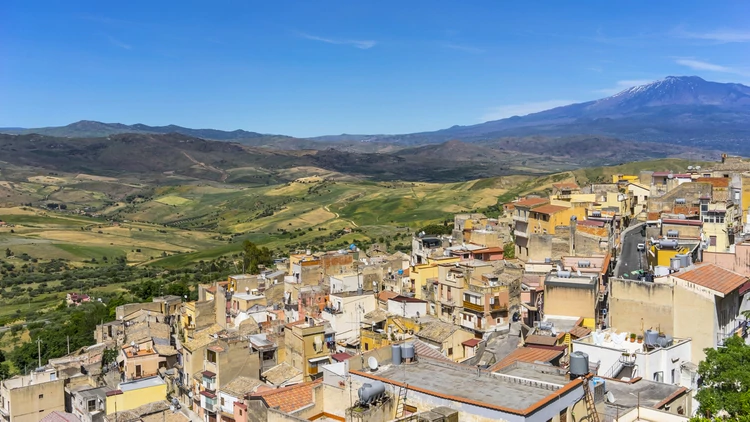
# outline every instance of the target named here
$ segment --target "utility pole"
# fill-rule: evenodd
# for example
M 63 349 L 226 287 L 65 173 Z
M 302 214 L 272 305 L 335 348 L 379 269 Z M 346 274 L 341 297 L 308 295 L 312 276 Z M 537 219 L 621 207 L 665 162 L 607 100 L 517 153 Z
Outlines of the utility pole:
M 67 340 L 67 352 L 69 356 L 70 353 L 70 345 L 69 336 L 70 335 L 66 336 Z
M 39 339 L 37 340 L 38 348 L 38 367 L 40 368 L 42 367 L 41 362 L 41 339 Z

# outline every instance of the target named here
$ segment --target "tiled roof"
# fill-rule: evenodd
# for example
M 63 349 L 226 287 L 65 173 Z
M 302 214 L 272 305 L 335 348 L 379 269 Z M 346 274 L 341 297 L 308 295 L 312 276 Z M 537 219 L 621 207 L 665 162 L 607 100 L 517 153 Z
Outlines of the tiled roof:
M 594 220 L 581 220 L 577 222 L 577 226 L 587 226 L 598 227 L 602 227 L 606 226 L 604 221 Z
M 462 345 L 469 347 L 474 347 L 478 345 L 481 341 L 481 339 L 474 338 L 472 339 L 467 340 L 463 342 L 462 341 Z
M 246 395 L 254 392 L 259 386 L 264 384 L 259 380 L 243 376 L 239 376 L 224 386 L 220 388 L 220 391 L 229 394 L 236 398 L 242 398 Z
M 458 326 L 440 321 L 434 321 L 425 325 L 416 335 L 419 338 L 423 338 L 434 342 L 441 343 L 444 341 L 460 328 Z
M 515 202 L 515 206 L 518 207 L 533 207 L 538 206 L 549 203 L 549 200 L 545 198 L 526 198 Z
M 537 213 L 551 215 L 565 210 L 569 208 L 568 207 L 553 205 L 544 205 L 534 208 L 533 207 L 533 211 Z
M 577 326 L 570 330 L 570 334 L 575 337 L 580 338 L 584 337 L 590 334 L 591 333 L 591 329 L 581 326 Z
M 711 289 L 725 295 L 739 288 L 748 281 L 748 278 L 740 274 L 709 263 L 700 266 L 692 270 L 676 274 L 674 277 Z
M 398 296 L 398 293 L 391 291 L 386 291 L 381 291 L 378 295 L 378 300 L 382 302 L 386 302 L 387 300 L 395 297 Z
M 552 185 L 554 188 L 559 189 L 580 189 L 579 185 L 577 183 L 573 182 L 563 182 L 561 183 L 556 183 Z
M 708 183 L 715 187 L 723 187 L 725 188 L 729 186 L 729 178 L 719 177 L 704 177 L 696 179 L 696 182 L 701 183 Z
M 351 355 L 347 353 L 337 353 L 332 355 L 331 356 L 332 359 L 338 362 L 342 362 L 352 358 L 352 355 Z
M 249 398 L 259 398 L 264 401 L 268 408 L 274 408 L 286 413 L 291 413 L 313 403 L 313 388 L 322 383 L 322 379 L 315 381 L 307 382 L 291 386 L 267 391 L 253 393 Z
M 538 362 L 549 362 L 555 359 L 564 353 L 563 351 L 551 349 L 546 349 L 531 347 L 522 347 L 515 350 L 499 362 L 489 369 L 494 372 L 498 371 L 517 362 L 533 363 Z
M 401 303 L 427 303 L 426 301 L 419 299 L 411 297 L 399 295 L 395 297 L 388 300 L 392 300 Z
M 419 340 L 415 340 L 413 343 L 415 349 L 415 353 L 417 357 L 425 357 L 437 360 L 440 360 L 448 362 L 453 362 L 445 356 L 439 351 L 431 347 L 427 344 Z
M 553 336 L 529 335 L 525 340 L 525 344 L 535 344 L 547 346 L 552 346 L 556 344 L 557 338 Z
M 54 411 L 41 419 L 41 422 L 80 422 L 80 418 L 78 418 L 75 414 L 59 411 Z
M 261 376 L 269 382 L 275 385 L 280 385 L 284 383 L 301 374 L 302 374 L 302 371 L 296 368 L 285 362 L 283 362 L 275 366 L 262 373 Z

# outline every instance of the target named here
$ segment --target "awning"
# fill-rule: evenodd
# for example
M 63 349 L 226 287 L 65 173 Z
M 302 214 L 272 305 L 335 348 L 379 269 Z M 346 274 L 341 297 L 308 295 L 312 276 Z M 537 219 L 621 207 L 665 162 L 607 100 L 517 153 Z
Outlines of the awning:
M 330 359 L 330 357 L 328 356 L 325 356 L 321 357 L 308 359 L 309 363 L 315 363 L 323 361 L 329 361 Z

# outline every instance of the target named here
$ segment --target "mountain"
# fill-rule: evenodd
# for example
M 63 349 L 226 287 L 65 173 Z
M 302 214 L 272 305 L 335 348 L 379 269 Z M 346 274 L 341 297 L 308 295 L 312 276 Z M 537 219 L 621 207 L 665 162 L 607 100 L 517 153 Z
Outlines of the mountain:
M 467 126 L 455 126 L 438 131 L 399 135 L 370 136 L 370 140 L 408 145 L 420 145 L 458 139 L 469 142 L 484 141 L 502 138 L 534 136 L 562 137 L 573 135 L 597 135 L 639 141 L 673 143 L 702 148 L 720 149 L 735 153 L 750 153 L 750 145 L 745 145 L 750 139 L 750 87 L 741 84 L 709 82 L 695 76 L 671 76 L 661 80 L 628 89 L 609 97 L 589 102 L 573 104 L 523 116 L 519 116 Z
M 33 133 L 50 136 L 63 137 L 99 137 L 124 133 L 149 133 L 158 134 L 177 133 L 189 136 L 213 140 L 236 141 L 274 136 L 242 130 L 226 131 L 211 129 L 192 129 L 174 125 L 162 126 L 150 126 L 142 124 L 127 125 L 119 123 L 104 123 L 95 121 L 83 120 L 61 127 L 51 127 L 24 129 L 18 128 L 1 128 L 0 132 L 18 134 L 29 134 Z

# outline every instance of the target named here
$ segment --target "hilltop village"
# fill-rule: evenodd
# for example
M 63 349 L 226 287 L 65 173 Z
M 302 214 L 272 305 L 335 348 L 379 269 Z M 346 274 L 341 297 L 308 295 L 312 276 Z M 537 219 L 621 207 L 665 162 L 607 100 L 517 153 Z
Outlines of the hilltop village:
M 299 251 L 254 274 L 239 274 L 198 287 L 198 301 L 176 296 L 154 297 L 152 302 L 124 304 L 116 309 L 116 320 L 96 326 L 96 343 L 44 363 L 27 374 L 0 381 L 0 420 L 5 422 L 56 421 L 84 422 L 163 421 L 247 422 L 262 421 L 635 421 L 686 421 L 697 411 L 698 367 L 709 349 L 721 347 L 730 336 L 746 336 L 747 295 L 750 290 L 750 243 L 743 242 L 750 231 L 750 162 L 727 156 L 710 168 L 688 167 L 681 173 L 653 171 L 613 176 L 611 182 L 580 186 L 571 180 L 555 183 L 549 195 L 525 196 L 504 204 L 498 219 L 475 213 L 455 214 L 452 234 L 415 233 L 410 253 L 386 253 L 381 245 L 324 252 Z M 71 307 L 90 298 L 70 294 Z

